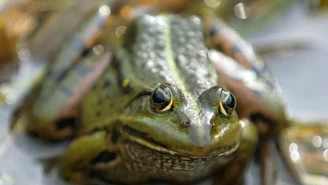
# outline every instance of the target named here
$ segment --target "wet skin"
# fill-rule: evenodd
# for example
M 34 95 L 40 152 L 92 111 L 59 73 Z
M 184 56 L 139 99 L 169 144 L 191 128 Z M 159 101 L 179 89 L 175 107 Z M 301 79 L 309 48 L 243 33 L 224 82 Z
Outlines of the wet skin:
M 61 159 L 60 174 L 66 179 L 80 183 L 84 183 L 90 175 L 112 182 L 131 184 L 153 181 L 165 181 L 175 183 L 191 183 L 210 176 L 216 177 L 215 184 L 242 184 L 244 171 L 255 151 L 259 138 L 264 141 L 278 133 L 285 124 L 283 106 L 280 100 L 278 87 L 263 62 L 259 59 L 250 46 L 232 30 L 220 22 L 209 19 L 201 19 L 195 16 L 184 18 L 172 15 L 153 16 L 145 15 L 133 22 L 127 30 L 123 46 L 114 51 L 92 52 L 91 48 L 98 42 L 94 35 L 101 39 L 101 26 L 89 24 L 81 28 L 82 32 L 90 27 L 97 27 L 87 35 L 80 34 L 66 45 L 49 68 L 45 77 L 33 90 L 24 108 L 28 114 L 26 128 L 33 135 L 46 140 L 60 140 L 68 138 L 75 138 Z M 77 40 L 88 44 L 76 47 Z

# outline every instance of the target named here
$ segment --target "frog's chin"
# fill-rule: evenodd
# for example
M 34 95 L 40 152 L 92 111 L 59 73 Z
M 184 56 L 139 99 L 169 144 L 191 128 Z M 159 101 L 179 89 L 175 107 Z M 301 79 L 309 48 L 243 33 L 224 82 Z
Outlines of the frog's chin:
M 153 150 L 157 152 L 163 153 L 176 156 L 187 157 L 197 159 L 205 159 L 216 158 L 226 156 L 233 153 L 234 152 L 238 149 L 240 143 L 238 142 L 237 142 L 232 145 L 227 149 L 226 147 L 222 148 L 217 148 L 215 151 L 208 155 L 193 154 L 187 153 L 189 152 L 171 150 L 170 148 L 166 146 L 151 139 L 138 135 L 129 133 L 127 137 L 125 139 L 129 140 L 128 141 L 146 148 L 149 149 Z

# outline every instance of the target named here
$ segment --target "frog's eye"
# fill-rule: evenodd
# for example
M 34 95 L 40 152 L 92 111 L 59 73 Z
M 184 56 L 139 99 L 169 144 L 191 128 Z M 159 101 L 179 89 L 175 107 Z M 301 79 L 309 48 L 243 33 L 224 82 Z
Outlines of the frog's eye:
M 154 90 L 150 97 L 150 107 L 153 111 L 163 113 L 173 109 L 173 100 L 171 91 L 167 86 L 161 85 Z
M 235 110 L 236 104 L 236 100 L 234 96 L 230 92 L 223 90 L 222 90 L 220 98 L 220 102 L 219 107 L 221 113 L 225 116 L 230 116 L 233 112 Z

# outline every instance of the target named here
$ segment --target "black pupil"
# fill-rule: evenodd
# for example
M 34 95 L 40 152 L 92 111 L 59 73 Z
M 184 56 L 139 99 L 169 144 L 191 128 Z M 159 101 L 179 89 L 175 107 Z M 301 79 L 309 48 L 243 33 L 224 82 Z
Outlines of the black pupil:
M 157 104 L 161 104 L 165 102 L 166 100 L 164 95 L 163 92 L 162 92 L 159 90 L 155 90 L 152 96 L 152 98 L 153 102 Z
M 226 105 L 227 107 L 232 109 L 233 107 L 234 109 L 235 103 L 235 97 L 234 99 L 233 95 L 230 94 L 226 102 Z

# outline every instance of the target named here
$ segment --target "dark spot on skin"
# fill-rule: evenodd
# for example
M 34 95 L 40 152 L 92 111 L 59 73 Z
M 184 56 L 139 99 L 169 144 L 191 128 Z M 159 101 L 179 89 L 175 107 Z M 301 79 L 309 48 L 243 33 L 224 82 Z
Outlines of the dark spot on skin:
M 119 134 L 117 130 L 115 129 L 114 128 L 111 138 L 111 140 L 113 144 L 117 143 L 117 142 L 119 138 Z
M 255 121 L 259 120 L 263 119 L 263 117 L 261 113 L 255 113 L 251 115 L 250 116 L 250 120 L 253 122 L 257 122 Z
M 39 136 L 40 138 L 39 133 L 29 131 L 28 134 L 31 136 L 35 138 L 39 138 Z
M 90 163 L 94 165 L 94 164 L 99 163 L 103 163 L 101 162 L 105 163 L 113 160 L 116 158 L 116 153 L 107 151 L 106 149 L 105 151 L 103 151 L 97 156 L 93 158 L 90 162 Z
M 127 86 L 122 88 L 124 94 L 128 94 L 132 93 L 133 90 L 130 85 Z
M 160 50 L 164 50 L 164 43 L 160 42 L 156 42 L 154 46 L 156 48 L 154 49 Z
M 118 85 L 119 83 L 122 91 L 122 93 L 126 94 L 130 94 L 133 90 L 129 82 L 129 80 L 127 85 L 125 82 L 124 84 L 124 80 L 127 80 L 123 75 L 120 71 L 120 73 L 118 75 L 117 79 Z M 118 66 L 119 69 L 122 66 Z
M 12 117 L 14 118 L 18 118 L 21 114 L 22 112 L 22 108 L 20 107 L 16 109 L 13 111 Z
M 181 61 L 182 62 L 180 57 L 178 56 L 175 57 L 175 62 L 178 67 L 182 66 L 181 65 Z
M 216 44 L 215 46 L 216 50 L 220 51 L 224 53 L 223 50 L 223 49 L 222 45 Z
M 51 79 L 52 77 L 55 82 L 59 82 L 63 80 L 67 75 L 69 71 L 69 67 L 68 69 L 61 71 L 53 71 L 51 74 Z
M 212 36 L 212 37 L 216 35 L 219 31 L 218 26 L 212 26 L 210 29 L 210 36 Z
M 106 81 L 105 79 L 105 83 L 104 81 L 102 88 L 103 86 L 104 89 L 109 87 L 111 85 L 111 81 L 108 79 Z
M 101 115 L 99 111 L 97 111 L 95 115 L 98 117 Z
M 98 101 L 98 105 L 102 105 L 103 101 L 104 100 L 100 99 Z
M 86 47 L 84 47 L 81 53 L 81 57 L 83 58 L 87 56 L 88 56 L 89 52 L 90 54 L 90 49 Z
M 76 127 L 75 120 L 76 119 L 71 117 L 69 118 L 64 118 L 59 120 L 55 122 L 56 126 L 57 129 L 59 130 L 67 128 L 67 127 L 74 128 Z
M 185 125 L 190 125 L 190 121 L 186 121 L 188 122 L 184 122 Z

